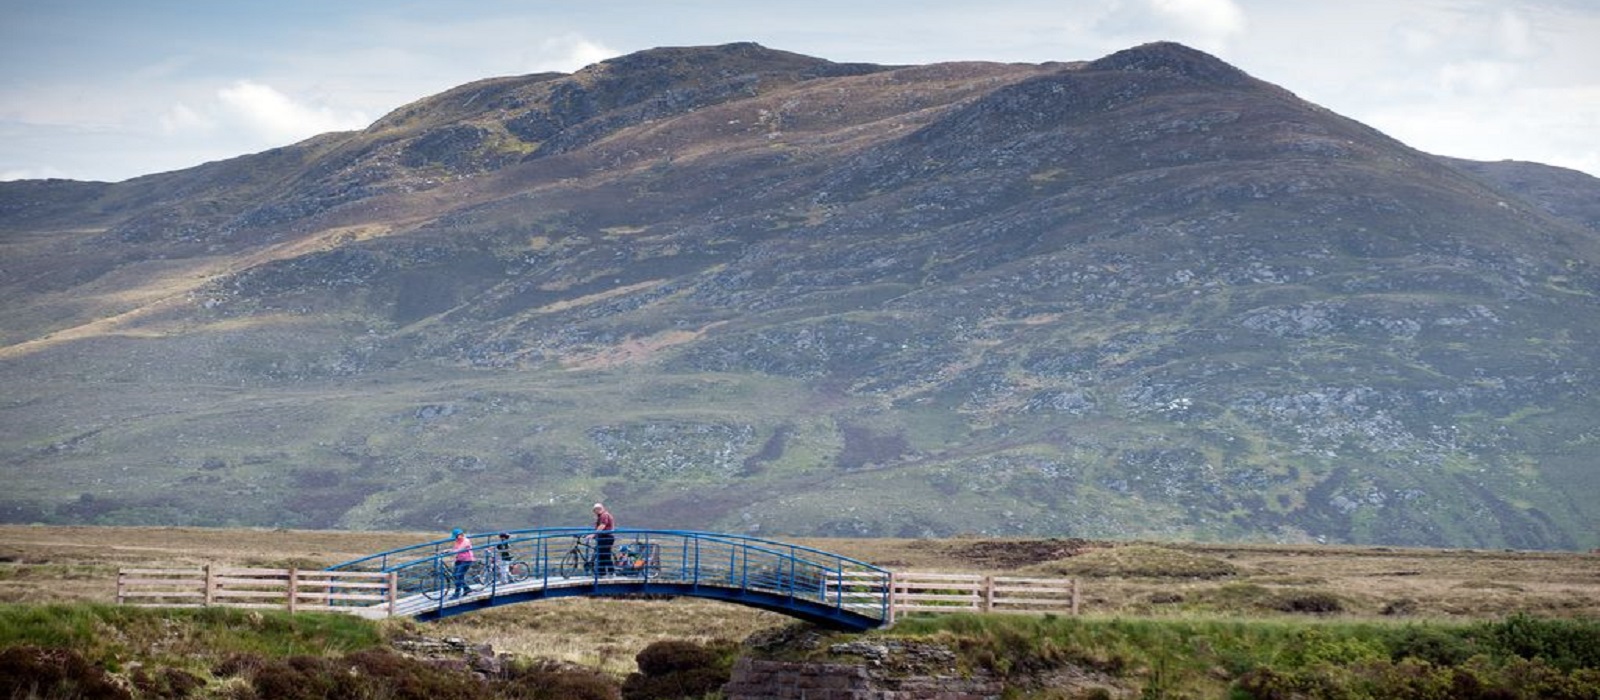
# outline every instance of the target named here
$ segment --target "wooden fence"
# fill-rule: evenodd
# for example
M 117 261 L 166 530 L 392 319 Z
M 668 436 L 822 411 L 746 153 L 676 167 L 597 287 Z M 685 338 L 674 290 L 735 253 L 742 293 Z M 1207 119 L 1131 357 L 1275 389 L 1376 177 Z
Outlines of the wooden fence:
M 907 613 L 945 613 L 962 612 L 1039 614 L 1050 613 L 1079 614 L 1080 601 L 1077 580 L 1071 579 L 1006 577 L 975 574 L 953 574 L 918 572 L 895 572 L 891 579 L 890 604 L 890 622 Z
M 392 573 L 375 572 L 213 567 L 208 565 L 198 569 L 123 569 L 118 574 L 117 603 L 153 607 L 232 607 L 285 609 L 289 611 L 333 611 L 385 617 L 394 607 L 398 593 L 397 577 Z M 912 613 L 1050 613 L 1079 614 L 1079 594 L 1077 580 L 918 572 L 895 572 L 890 576 L 887 598 L 890 625 L 897 617 Z M 885 605 L 882 578 L 858 573 L 824 579 L 822 591 L 825 600 L 838 601 L 846 607 L 870 609 Z
M 393 573 L 257 568 L 224 568 L 207 565 L 199 569 L 123 569 L 118 572 L 117 603 L 151 607 L 228 607 L 284 609 L 291 611 L 333 611 L 382 616 L 393 607 L 397 594 L 397 580 Z

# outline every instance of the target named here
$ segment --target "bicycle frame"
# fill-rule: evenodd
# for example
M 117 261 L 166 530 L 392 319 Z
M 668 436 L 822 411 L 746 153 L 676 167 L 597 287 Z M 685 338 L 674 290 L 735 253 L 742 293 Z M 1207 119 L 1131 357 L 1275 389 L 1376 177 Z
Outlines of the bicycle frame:
M 595 544 L 587 535 L 578 535 L 573 537 L 573 544 L 561 558 L 559 572 L 564 577 L 573 577 L 579 575 L 587 576 L 593 573 L 596 565 L 595 558 L 597 552 Z

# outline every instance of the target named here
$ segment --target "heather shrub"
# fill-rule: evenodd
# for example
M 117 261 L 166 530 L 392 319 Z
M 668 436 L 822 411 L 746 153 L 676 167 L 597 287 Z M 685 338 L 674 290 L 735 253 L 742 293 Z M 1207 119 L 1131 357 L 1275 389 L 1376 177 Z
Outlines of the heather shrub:
M 229 654 L 215 664 L 211 670 L 212 674 L 218 677 L 253 676 L 255 672 L 264 666 L 268 662 L 261 656 L 256 654 L 235 652 Z
M 684 698 L 699 698 L 719 690 L 730 678 L 731 659 L 734 648 L 730 645 L 703 646 L 689 641 L 667 640 L 650 644 L 635 657 L 640 671 L 631 675 L 624 681 L 621 691 L 624 700 L 676 700 Z
M 1342 612 L 1344 608 L 1343 602 L 1337 596 L 1330 593 L 1317 591 L 1286 593 L 1273 600 L 1270 607 L 1283 612 L 1297 613 L 1326 614 Z
M 1432 625 L 1409 625 L 1389 630 L 1385 636 L 1390 658 L 1395 661 L 1414 659 L 1441 666 L 1454 666 L 1464 662 L 1482 650 L 1473 637 L 1462 634 L 1459 630 Z
M 85 698 L 116 700 L 131 697 L 128 691 L 117 685 L 106 671 L 90 663 L 74 650 L 24 646 L 17 646 L 0 650 L 0 697 L 33 700 L 74 700 Z
M 1527 659 L 1541 659 L 1557 668 L 1568 671 L 1579 668 L 1600 669 L 1600 621 L 1548 619 L 1516 614 L 1501 621 L 1483 624 L 1486 640 L 1499 653 Z
M 1366 662 L 1345 666 L 1323 663 L 1297 670 L 1262 666 L 1243 674 L 1234 684 L 1234 697 L 1243 700 L 1342 700 L 1347 699 L 1422 700 L 1594 700 L 1600 697 L 1600 671 L 1581 669 L 1569 674 L 1539 660 L 1513 659 L 1500 665 L 1481 655 L 1458 667 L 1439 666 L 1417 659 L 1407 659 L 1398 663 L 1385 660 Z
M 163 667 L 152 670 L 138 668 L 130 675 L 130 681 L 143 697 L 150 698 L 174 699 L 191 697 L 195 692 L 207 684 L 202 678 L 181 669 L 169 667 Z
M 383 650 L 363 650 L 338 658 L 303 655 L 270 661 L 238 655 L 218 665 L 219 675 L 231 671 L 247 678 L 249 691 L 259 700 L 320 700 L 330 698 L 362 700 L 367 698 L 389 700 L 471 700 L 493 696 L 487 692 L 487 684 L 472 673 L 408 658 Z
M 268 661 L 255 671 L 250 681 L 253 689 L 262 699 L 283 700 L 319 700 L 334 697 L 337 677 L 321 657 L 296 656 L 281 660 Z M 351 688 L 345 687 L 346 697 L 356 697 Z
M 718 655 L 711 650 L 692 641 L 672 640 L 665 640 L 650 644 L 635 657 L 640 673 L 649 676 L 657 676 L 716 665 L 719 660 Z
M 621 696 L 618 688 L 610 678 L 595 670 L 558 664 L 553 662 L 538 662 L 531 665 L 509 669 L 503 680 L 495 684 L 498 697 L 514 700 L 620 700 Z

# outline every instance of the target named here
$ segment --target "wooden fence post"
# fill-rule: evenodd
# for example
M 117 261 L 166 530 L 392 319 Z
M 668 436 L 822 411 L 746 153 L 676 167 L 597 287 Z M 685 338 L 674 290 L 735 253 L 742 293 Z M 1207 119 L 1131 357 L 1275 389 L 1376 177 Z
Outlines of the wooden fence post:
M 296 611 L 298 592 L 298 579 L 299 577 L 297 568 L 289 568 L 288 573 L 287 598 L 287 611 L 292 614 Z
M 118 605 L 124 604 L 126 599 L 125 592 L 125 583 L 126 575 L 123 571 L 119 570 L 117 584 L 117 592 L 116 601 Z
M 1071 613 L 1074 617 L 1079 615 L 1079 606 L 1080 600 L 1079 593 L 1078 580 L 1075 578 L 1071 580 L 1070 590 L 1071 588 Z
M 390 571 L 387 577 L 387 585 L 386 598 L 388 615 L 393 617 L 398 597 L 398 572 Z
M 214 578 L 213 568 L 212 564 L 206 563 L 203 569 L 203 606 L 210 607 L 214 601 L 216 584 Z
M 981 599 L 979 604 L 981 612 L 987 613 L 992 611 L 995 594 L 995 585 L 993 576 L 986 575 L 983 579 L 981 591 Z
M 898 583 L 897 574 L 890 570 L 887 582 L 888 587 L 886 593 L 888 606 L 885 626 L 893 626 L 896 616 Z

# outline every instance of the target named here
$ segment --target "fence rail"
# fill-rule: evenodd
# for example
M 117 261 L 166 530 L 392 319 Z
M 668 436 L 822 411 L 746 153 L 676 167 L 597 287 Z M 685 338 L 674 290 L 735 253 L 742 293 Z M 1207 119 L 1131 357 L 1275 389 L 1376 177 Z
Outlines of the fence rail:
M 117 603 L 147 607 L 224 607 L 347 612 L 371 615 L 386 615 L 396 601 L 397 583 L 393 574 L 376 572 L 249 568 L 226 568 L 207 565 L 197 569 L 123 569 L 118 572 Z
M 975 574 L 955 574 L 920 572 L 896 572 L 891 579 L 890 604 L 891 620 L 908 613 L 946 613 L 965 612 L 1038 614 L 1053 613 L 1080 614 L 1080 598 L 1076 579 L 1004 577 Z

